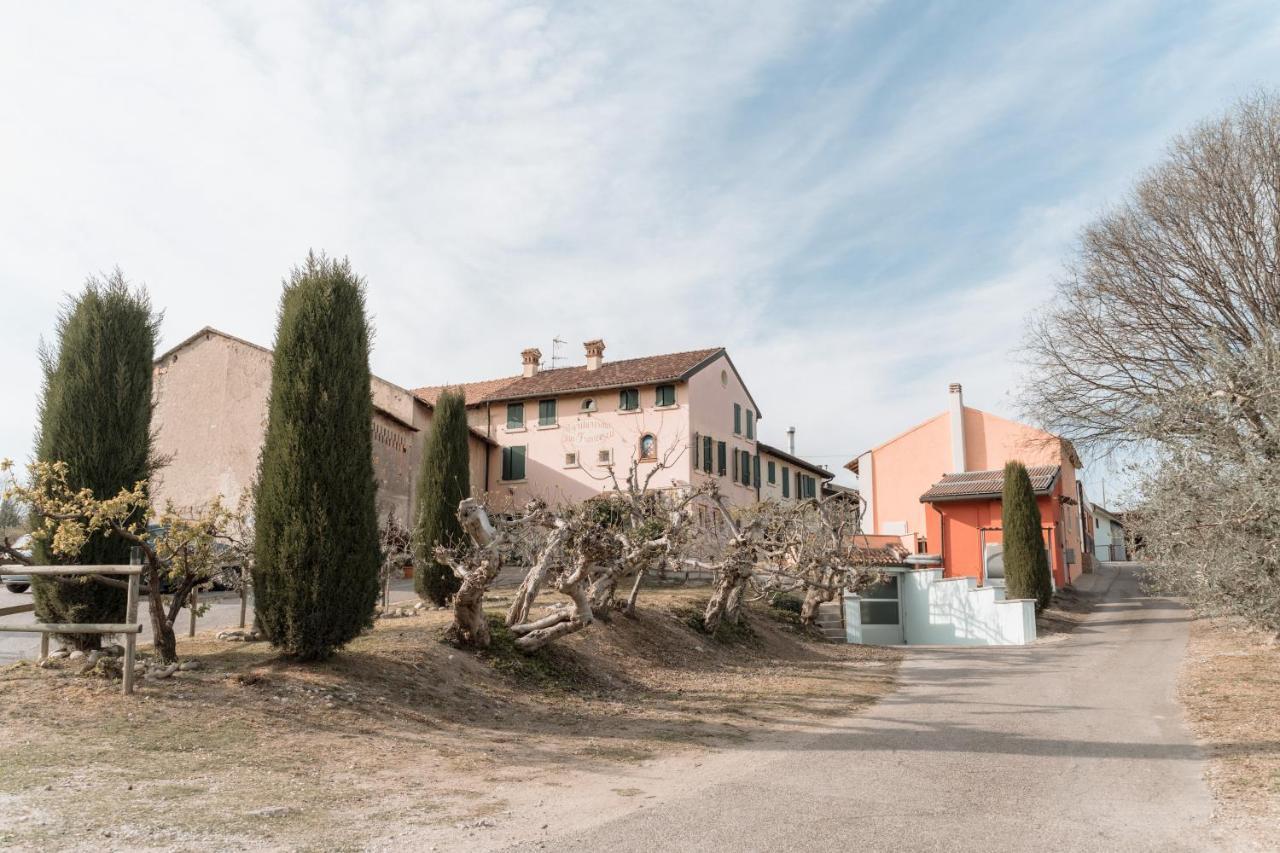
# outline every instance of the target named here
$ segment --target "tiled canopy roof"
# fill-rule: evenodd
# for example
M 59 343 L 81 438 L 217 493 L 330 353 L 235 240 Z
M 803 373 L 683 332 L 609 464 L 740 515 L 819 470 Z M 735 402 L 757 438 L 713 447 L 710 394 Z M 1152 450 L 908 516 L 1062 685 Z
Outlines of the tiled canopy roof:
M 468 405 L 579 392 L 592 391 L 683 380 L 704 364 L 723 352 L 723 348 L 707 349 L 606 362 L 594 371 L 582 366 L 541 370 L 532 377 L 517 376 L 451 386 L 426 386 L 413 391 L 420 398 L 432 404 L 447 387 L 462 388 Z
M 999 498 L 1003 492 L 1003 469 L 947 474 L 920 497 L 921 502 L 937 502 L 977 498 Z M 1045 495 L 1052 491 L 1060 472 L 1060 465 L 1036 465 L 1027 468 L 1035 495 Z

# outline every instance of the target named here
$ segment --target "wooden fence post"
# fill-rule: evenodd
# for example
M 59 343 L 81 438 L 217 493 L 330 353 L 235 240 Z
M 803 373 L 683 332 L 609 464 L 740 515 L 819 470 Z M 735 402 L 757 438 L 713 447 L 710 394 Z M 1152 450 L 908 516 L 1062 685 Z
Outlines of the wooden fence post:
M 134 690 L 134 675 L 137 634 L 130 633 L 125 636 L 125 657 L 123 669 L 123 690 L 125 695 L 131 695 Z M 140 581 L 140 574 L 129 575 L 126 609 L 126 618 L 129 624 L 136 624 Z M 142 565 L 141 549 L 135 545 L 131 550 L 130 561 L 131 565 Z

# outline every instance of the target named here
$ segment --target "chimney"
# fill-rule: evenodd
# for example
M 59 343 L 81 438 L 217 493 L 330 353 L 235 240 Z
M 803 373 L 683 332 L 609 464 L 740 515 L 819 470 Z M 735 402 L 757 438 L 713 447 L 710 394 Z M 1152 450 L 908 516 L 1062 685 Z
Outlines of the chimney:
M 530 348 L 522 351 L 523 375 L 526 378 L 532 377 L 538 373 L 542 354 L 538 348 Z
M 606 345 L 602 339 L 595 339 L 584 343 L 586 354 L 586 366 L 587 370 L 594 371 L 601 367 L 603 360 L 603 353 Z
M 951 473 L 961 473 L 967 470 L 965 442 L 964 409 L 962 387 L 959 383 L 952 383 L 949 387 L 949 414 L 951 438 L 952 464 Z
M 788 443 L 788 452 L 793 455 L 795 454 L 795 438 L 796 428 L 792 426 L 787 429 Z

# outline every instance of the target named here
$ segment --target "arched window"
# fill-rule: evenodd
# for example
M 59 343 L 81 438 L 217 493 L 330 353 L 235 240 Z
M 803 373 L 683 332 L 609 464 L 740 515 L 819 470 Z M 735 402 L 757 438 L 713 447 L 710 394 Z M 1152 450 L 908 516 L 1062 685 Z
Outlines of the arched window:
M 657 459 L 657 450 L 656 439 L 654 435 L 650 433 L 646 433 L 640 438 L 639 445 L 639 455 L 641 461 L 653 461 Z

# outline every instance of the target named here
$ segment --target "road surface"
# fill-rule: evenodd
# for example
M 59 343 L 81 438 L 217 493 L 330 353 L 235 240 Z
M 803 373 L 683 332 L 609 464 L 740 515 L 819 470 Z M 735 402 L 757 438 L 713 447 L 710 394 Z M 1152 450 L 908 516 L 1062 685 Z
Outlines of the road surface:
M 911 649 L 903 665 L 900 689 L 864 713 L 853 715 L 820 734 L 783 736 L 722 751 L 676 773 L 660 762 L 624 780 L 640 792 L 612 816 L 557 834 L 554 825 L 537 839 L 549 849 L 628 851 L 686 850 L 1031 851 L 1196 851 L 1232 848 L 1209 830 L 1211 798 L 1203 779 L 1205 764 L 1175 700 L 1175 683 L 1188 638 L 1188 612 L 1169 600 L 1142 598 L 1132 572 L 1116 563 L 1085 579 L 1107 594 L 1090 619 L 1067 638 L 1028 647 L 996 649 Z

